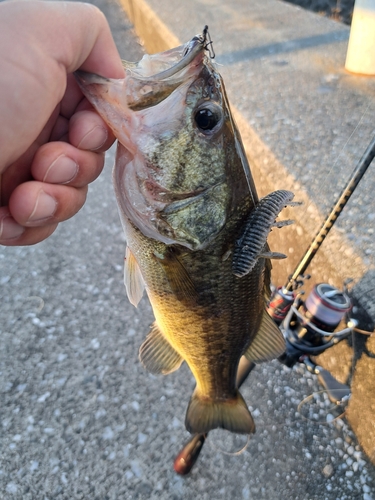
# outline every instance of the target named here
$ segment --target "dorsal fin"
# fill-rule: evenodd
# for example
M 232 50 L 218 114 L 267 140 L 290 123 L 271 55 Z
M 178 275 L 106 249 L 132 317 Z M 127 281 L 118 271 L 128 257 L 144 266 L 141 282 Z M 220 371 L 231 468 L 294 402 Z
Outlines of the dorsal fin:
M 136 308 L 142 296 L 145 287 L 142 275 L 139 268 L 138 264 L 133 254 L 127 245 L 126 249 L 124 267 L 124 282 L 129 300 Z
M 249 347 L 245 352 L 244 355 L 249 361 L 257 363 L 269 361 L 278 357 L 285 352 L 285 340 L 279 328 L 264 309 L 260 327 L 255 337 Z
M 184 360 L 169 343 L 161 332 L 155 322 L 150 332 L 141 346 L 139 352 L 139 358 L 144 367 L 150 372 L 154 374 L 168 374 L 178 369 Z

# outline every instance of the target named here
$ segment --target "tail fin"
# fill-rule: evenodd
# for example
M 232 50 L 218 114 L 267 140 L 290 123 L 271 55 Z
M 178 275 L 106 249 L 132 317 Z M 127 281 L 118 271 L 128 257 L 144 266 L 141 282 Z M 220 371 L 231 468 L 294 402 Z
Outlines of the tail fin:
M 255 432 L 255 424 L 252 417 L 242 396 L 238 390 L 234 398 L 225 400 L 207 400 L 200 398 L 196 391 L 192 395 L 188 408 L 185 421 L 186 429 L 193 434 L 198 433 L 203 434 L 215 428 L 222 428 L 235 433 L 248 434 Z

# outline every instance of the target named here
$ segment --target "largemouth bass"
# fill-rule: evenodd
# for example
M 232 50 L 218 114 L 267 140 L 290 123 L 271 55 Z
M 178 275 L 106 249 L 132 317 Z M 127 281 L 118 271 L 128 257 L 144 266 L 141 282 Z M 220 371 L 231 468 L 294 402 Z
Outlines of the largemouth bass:
M 83 92 L 112 129 L 118 141 L 113 178 L 120 215 L 126 236 L 125 283 L 131 304 L 137 305 L 145 288 L 154 312 L 155 322 L 140 349 L 140 359 L 146 369 L 155 374 L 166 374 L 177 370 L 185 360 L 196 379 L 196 387 L 190 401 L 186 416 L 186 428 L 193 433 L 204 433 L 218 427 L 239 433 L 252 433 L 255 429 L 253 419 L 236 385 L 237 368 L 242 355 L 255 362 L 271 360 L 284 352 L 284 338 L 265 310 L 265 300 L 269 294 L 271 259 L 284 257 L 269 251 L 266 241 L 269 232 L 281 210 L 294 197 L 289 191 L 278 191 L 259 201 L 240 137 L 231 114 L 222 78 L 217 72 L 207 53 L 207 29 L 182 46 L 156 55 L 146 56 L 138 63 L 124 63 L 126 77 L 122 80 L 109 80 L 96 75 L 79 72 L 77 78 Z

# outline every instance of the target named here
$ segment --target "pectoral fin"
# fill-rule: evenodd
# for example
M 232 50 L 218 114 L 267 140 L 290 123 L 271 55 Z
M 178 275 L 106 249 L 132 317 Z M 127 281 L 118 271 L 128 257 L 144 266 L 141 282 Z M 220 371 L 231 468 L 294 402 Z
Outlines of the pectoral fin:
M 138 264 L 133 254 L 127 246 L 126 248 L 124 268 L 124 282 L 129 300 L 136 308 L 142 297 L 143 293 L 145 287 L 142 275 L 139 268 Z
M 192 280 L 186 269 L 178 257 L 171 248 L 162 257 L 154 254 L 156 259 L 163 268 L 172 291 L 178 300 L 188 302 L 193 302 L 195 305 L 197 298 L 197 293 Z
M 244 356 L 251 362 L 259 363 L 269 361 L 278 357 L 285 352 L 285 340 L 280 330 L 265 310 L 263 313 L 261 324 L 258 332 L 247 350 L 245 351 Z
M 155 323 L 150 332 L 141 346 L 139 352 L 139 358 L 144 367 L 150 372 L 154 374 L 168 374 L 178 369 L 182 363 L 183 359 L 168 342 L 160 331 L 157 325 Z
M 223 179 L 195 196 L 190 197 L 184 200 L 180 200 L 169 204 L 160 212 L 160 216 L 172 229 L 174 233 L 176 241 L 180 244 L 194 250 L 202 249 L 208 245 L 223 228 L 226 222 L 227 206 L 229 195 L 227 186 Z

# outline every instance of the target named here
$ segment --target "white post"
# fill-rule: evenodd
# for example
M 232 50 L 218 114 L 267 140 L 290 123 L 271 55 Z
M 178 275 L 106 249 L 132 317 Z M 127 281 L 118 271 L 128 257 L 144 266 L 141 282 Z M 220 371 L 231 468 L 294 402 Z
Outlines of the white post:
M 355 4 L 354 8 L 347 54 L 345 67 L 349 72 L 366 75 L 375 75 L 375 0 L 355 0 Z

